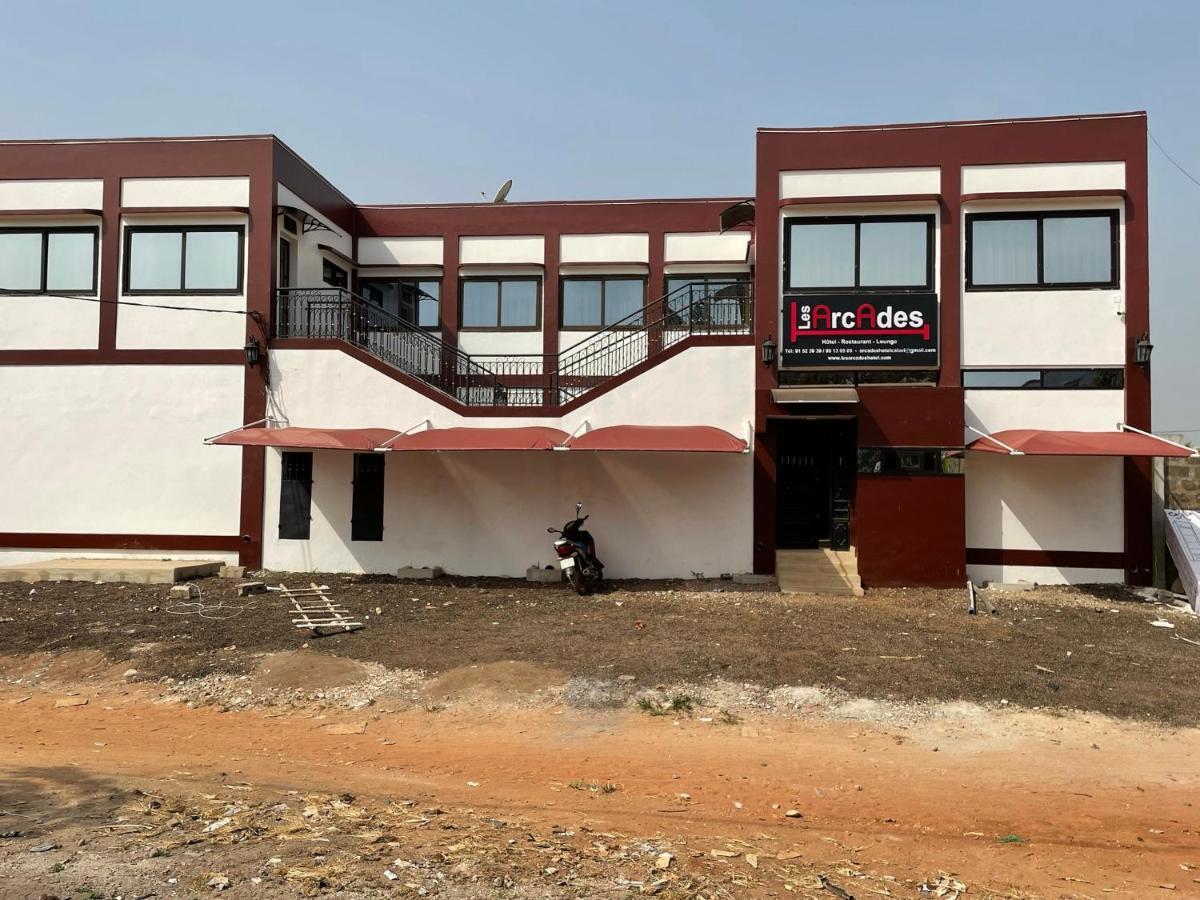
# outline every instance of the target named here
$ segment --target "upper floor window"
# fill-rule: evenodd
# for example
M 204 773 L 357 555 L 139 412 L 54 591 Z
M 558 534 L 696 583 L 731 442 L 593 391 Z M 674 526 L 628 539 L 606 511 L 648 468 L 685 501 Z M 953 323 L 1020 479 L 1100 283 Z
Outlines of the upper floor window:
M 439 312 L 441 281 L 436 279 L 370 278 L 359 280 L 359 291 L 364 298 L 405 321 L 427 329 L 439 328 Z
M 96 289 L 98 228 L 38 228 L 34 229 L 0 229 L 0 292 L 37 294 L 56 293 L 93 294 Z
M 638 276 L 613 276 L 609 277 L 571 277 L 562 279 L 560 328 L 565 329 L 598 329 L 620 323 L 623 327 L 636 327 L 643 324 L 646 280 Z
M 243 275 L 243 251 L 244 229 L 240 226 L 138 226 L 125 228 L 124 291 L 131 294 L 195 293 L 212 294 L 236 294 L 241 292 Z
M 469 278 L 461 280 L 460 326 L 465 329 L 483 329 L 536 330 L 540 325 L 540 279 L 533 277 L 492 277 L 488 278 Z
M 785 290 L 829 292 L 846 291 L 929 291 L 933 289 L 933 216 L 864 216 L 852 217 L 789 218 L 785 223 L 784 276 Z
M 966 217 L 966 277 L 968 289 L 989 290 L 1067 289 L 1076 288 L 1116 288 L 1119 284 L 1119 239 L 1118 214 L 1116 210 L 972 214 Z
M 331 286 L 339 288 L 348 288 L 350 281 L 349 271 L 339 266 L 327 259 L 322 260 L 322 274 L 324 282 Z

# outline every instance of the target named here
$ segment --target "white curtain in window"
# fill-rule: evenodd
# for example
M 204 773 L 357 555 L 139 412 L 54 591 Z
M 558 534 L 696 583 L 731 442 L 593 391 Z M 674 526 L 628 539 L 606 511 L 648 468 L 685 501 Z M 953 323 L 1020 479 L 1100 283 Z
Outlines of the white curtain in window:
M 928 254 L 927 241 L 928 225 L 921 221 L 900 221 L 896 222 L 864 222 L 860 225 L 859 268 L 861 287 L 915 287 L 926 285 Z
M 971 281 L 973 285 L 1017 285 L 1037 283 L 1037 222 L 1033 219 L 1004 219 L 1000 220 L 974 220 L 971 226 Z
M 791 225 L 789 272 L 789 288 L 854 287 L 855 226 L 850 223 L 822 223 L 818 224 L 795 224 Z
M 92 233 L 52 233 L 48 234 L 46 287 L 47 291 L 89 291 L 93 288 L 95 237 Z
M 41 233 L 0 233 L 0 290 L 13 291 L 38 291 L 41 286 L 41 269 L 42 237 Z
M 1073 216 L 1069 217 L 1045 217 L 1043 224 L 1043 276 L 1045 284 L 1104 283 L 1112 281 L 1111 219 L 1107 216 Z

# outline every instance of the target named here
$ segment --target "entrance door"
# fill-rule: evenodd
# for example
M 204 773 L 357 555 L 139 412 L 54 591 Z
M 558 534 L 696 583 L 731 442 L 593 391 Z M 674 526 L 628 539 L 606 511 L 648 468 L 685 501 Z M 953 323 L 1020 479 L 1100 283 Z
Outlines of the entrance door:
M 854 420 L 800 420 L 780 423 L 776 467 L 777 495 L 777 546 L 781 548 L 813 548 L 840 535 L 849 502 L 854 476 Z

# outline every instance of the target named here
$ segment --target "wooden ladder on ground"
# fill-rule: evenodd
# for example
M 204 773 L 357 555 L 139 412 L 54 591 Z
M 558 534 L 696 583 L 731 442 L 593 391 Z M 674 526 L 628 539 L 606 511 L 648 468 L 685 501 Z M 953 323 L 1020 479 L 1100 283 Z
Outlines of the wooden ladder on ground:
M 840 551 L 827 548 L 809 549 L 780 549 L 776 551 L 776 574 L 780 590 L 784 593 L 802 593 L 829 594 L 858 597 L 864 594 L 858 571 L 856 554 L 853 549 Z

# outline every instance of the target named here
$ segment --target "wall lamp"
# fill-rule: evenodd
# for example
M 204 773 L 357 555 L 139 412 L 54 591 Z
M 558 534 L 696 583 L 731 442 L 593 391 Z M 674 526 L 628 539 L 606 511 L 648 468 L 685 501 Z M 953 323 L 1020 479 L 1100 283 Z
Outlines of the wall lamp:
M 247 366 L 254 367 L 259 363 L 261 358 L 261 350 L 260 345 L 256 338 L 250 336 L 243 348 L 246 356 Z
M 1149 339 L 1148 333 L 1144 333 L 1137 341 L 1134 348 L 1134 355 L 1135 363 L 1141 366 L 1148 366 L 1150 362 L 1153 349 L 1153 345 Z
M 761 358 L 764 366 L 769 367 L 775 363 L 777 356 L 777 345 L 770 334 L 767 339 L 761 344 Z

